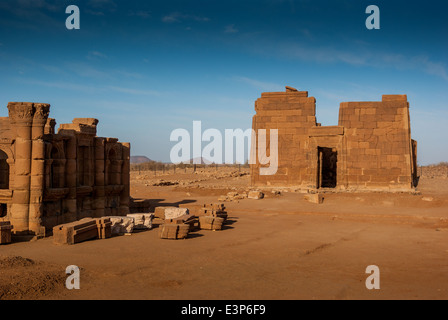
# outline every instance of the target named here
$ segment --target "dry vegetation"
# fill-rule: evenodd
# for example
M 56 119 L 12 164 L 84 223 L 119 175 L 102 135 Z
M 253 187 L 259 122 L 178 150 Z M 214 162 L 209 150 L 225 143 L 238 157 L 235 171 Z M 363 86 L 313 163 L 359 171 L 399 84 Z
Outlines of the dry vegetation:
M 448 177 L 448 162 L 440 162 L 440 163 L 427 166 L 423 166 L 418 168 L 418 174 L 422 177 L 433 179 L 434 178 L 438 178 L 447 179 Z

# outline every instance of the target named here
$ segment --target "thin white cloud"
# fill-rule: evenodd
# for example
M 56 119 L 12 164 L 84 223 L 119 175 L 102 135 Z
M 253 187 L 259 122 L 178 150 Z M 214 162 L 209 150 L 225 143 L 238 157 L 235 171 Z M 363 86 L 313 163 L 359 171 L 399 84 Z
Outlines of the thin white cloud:
M 87 13 L 93 15 L 100 16 L 104 16 L 106 11 L 110 12 L 114 12 L 117 10 L 117 6 L 114 0 L 90 0 L 87 4 L 86 14 Z
M 113 86 L 109 86 L 108 89 L 115 91 L 132 95 L 142 95 L 159 96 L 160 94 L 161 93 L 153 90 L 141 90 L 130 88 L 119 87 Z
M 130 95 L 147 96 L 158 96 L 162 93 L 152 90 L 142 90 L 130 88 L 113 86 L 94 86 L 74 83 L 59 81 L 61 82 L 51 82 L 38 80 L 28 79 L 20 79 L 19 82 L 32 85 L 58 89 L 62 89 L 66 90 L 83 92 L 90 93 L 96 93 L 108 91 L 113 91 Z
M 87 58 L 91 60 L 94 59 L 106 59 L 108 58 L 107 55 L 104 54 L 98 51 L 90 51 L 88 54 Z
M 447 66 L 443 63 L 431 60 L 427 55 L 409 57 L 409 56 L 397 53 L 373 52 L 369 50 L 353 50 L 349 51 L 326 47 L 315 47 L 311 46 L 294 44 L 289 45 L 278 46 L 277 49 L 280 54 L 287 57 L 304 61 L 309 61 L 319 63 L 343 63 L 355 66 L 366 66 L 378 68 L 392 68 L 400 70 L 418 70 L 421 72 L 443 78 L 444 80 L 448 80 L 448 73 Z
M 210 19 L 206 17 L 197 16 L 195 15 L 185 14 L 178 12 L 174 12 L 167 15 L 162 18 L 162 22 L 169 23 L 179 23 L 183 21 L 189 21 L 206 22 L 210 21 Z
M 92 86 L 82 85 L 66 82 L 49 82 L 37 80 L 20 80 L 20 82 L 33 85 L 46 87 L 51 88 L 62 89 L 74 91 L 89 92 L 91 93 L 98 92 L 99 88 Z
M 225 33 L 238 33 L 239 31 L 240 30 L 236 29 L 234 24 L 229 24 L 231 25 L 226 26 L 224 32 Z
M 45 0 L 18 0 L 16 4 L 18 7 L 32 9 L 44 9 L 49 11 L 56 12 L 60 9 L 60 5 L 55 4 Z
M 415 58 L 416 63 L 423 69 L 423 71 L 431 75 L 433 75 L 441 77 L 446 80 L 448 80 L 448 73 L 445 65 L 441 63 L 437 62 L 430 61 L 428 57 L 423 56 Z
M 145 19 L 147 19 L 151 18 L 151 11 L 138 10 L 136 11 L 129 11 L 128 16 L 134 16 L 139 17 Z
M 83 63 L 70 63 L 69 65 L 68 63 L 68 68 L 74 73 L 82 77 L 100 79 L 111 78 L 111 74 L 97 69 L 87 64 Z
M 284 91 L 284 87 L 275 83 L 265 82 L 254 79 L 252 79 L 247 77 L 243 77 L 239 76 L 234 78 L 236 81 L 245 83 L 255 88 L 259 89 L 263 91 Z

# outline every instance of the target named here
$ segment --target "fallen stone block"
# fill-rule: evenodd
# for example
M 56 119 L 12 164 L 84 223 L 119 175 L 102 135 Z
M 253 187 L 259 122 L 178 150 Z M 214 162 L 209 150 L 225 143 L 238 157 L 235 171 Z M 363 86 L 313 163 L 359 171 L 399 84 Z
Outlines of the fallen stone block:
M 73 245 L 81 242 L 98 238 L 98 228 L 97 223 L 94 219 L 86 218 L 79 221 L 73 222 L 53 227 L 53 242 L 58 245 Z
M 324 198 L 322 194 L 306 194 L 304 197 L 304 199 L 310 202 L 317 204 L 322 204 L 324 200 Z
M 222 226 L 224 222 L 224 219 L 222 218 L 210 216 L 202 216 L 200 217 L 199 218 L 199 224 L 201 229 L 206 230 L 222 230 Z
M 183 239 L 187 238 L 190 228 L 190 225 L 186 224 L 165 223 L 159 227 L 159 237 L 162 239 L 169 239 L 174 240 Z
M 190 226 L 190 229 L 188 230 L 193 231 L 199 229 L 199 221 L 198 217 L 190 215 L 183 215 L 185 216 L 177 217 L 179 218 L 165 220 L 165 224 L 178 224 L 178 225 L 182 224 L 186 224 Z
M 220 196 L 219 196 L 217 200 L 221 202 L 231 201 L 228 196 L 224 195 Z
M 178 208 L 186 208 L 189 210 L 189 214 L 195 216 L 196 216 L 200 215 L 203 204 L 196 202 L 186 202 L 188 203 L 183 203 L 179 204 Z
M 222 203 L 214 203 L 210 204 L 205 204 L 204 203 L 203 208 L 212 210 L 217 211 L 225 211 L 226 208 L 224 204 Z
M 248 199 L 253 199 L 257 200 L 262 199 L 264 198 L 264 194 L 262 192 L 258 191 L 250 191 L 248 194 Z
M 13 228 L 9 221 L 1 221 L 0 224 L 0 245 L 9 244 L 11 243 L 11 232 Z
M 167 220 L 171 219 L 175 219 L 182 216 L 187 215 L 189 215 L 189 210 L 186 208 L 176 208 L 170 207 L 165 210 L 165 219 Z
M 129 214 L 126 216 L 134 219 L 134 230 L 147 230 L 152 229 L 152 222 L 154 215 L 152 214 L 138 213 L 134 213 L 136 214 Z
M 119 235 L 129 234 L 133 232 L 134 228 L 134 218 L 128 217 L 109 217 L 112 224 L 111 229 L 112 236 Z
M 225 205 L 221 203 L 219 204 L 204 204 L 203 208 L 202 209 L 202 215 L 205 216 L 209 216 L 223 218 L 225 223 L 226 219 L 227 221 L 228 216 L 227 212 L 225 210 Z
M 161 206 L 159 207 L 155 207 L 154 212 L 154 217 L 157 218 L 164 220 L 165 218 L 165 213 L 166 209 L 175 208 L 177 209 L 177 207 L 165 207 Z
M 112 223 L 110 220 L 110 218 L 96 218 L 95 220 L 97 225 L 98 233 L 98 238 L 101 239 L 106 239 L 111 238 L 112 234 Z

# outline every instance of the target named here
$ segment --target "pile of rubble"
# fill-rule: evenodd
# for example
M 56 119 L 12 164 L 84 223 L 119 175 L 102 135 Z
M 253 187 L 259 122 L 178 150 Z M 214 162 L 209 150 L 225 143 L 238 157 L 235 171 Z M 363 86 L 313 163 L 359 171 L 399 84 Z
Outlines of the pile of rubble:
M 153 214 L 139 213 L 141 214 L 130 214 L 125 217 L 86 218 L 75 222 L 60 225 L 53 228 L 53 242 L 58 245 L 73 245 L 84 241 L 98 239 L 107 239 L 113 236 L 130 235 L 136 230 L 148 230 L 152 229 Z
M 228 195 L 223 195 L 218 198 L 218 201 L 222 202 L 226 202 L 235 201 L 246 199 L 253 199 L 257 200 L 264 199 L 265 196 L 263 192 L 259 191 L 251 191 L 247 192 L 243 192 L 241 193 L 235 192 L 230 192 L 226 194 Z
M 155 216 L 163 220 L 163 224 L 159 226 L 159 237 L 162 239 L 167 239 L 178 240 L 187 238 L 189 233 L 198 230 L 214 230 L 212 231 L 222 230 L 228 216 L 223 204 L 205 204 L 200 210 L 199 216 L 191 215 L 187 208 L 167 207 L 159 207 L 155 208 Z
M 217 204 L 205 204 L 196 210 L 197 215 L 191 215 L 188 208 L 170 207 L 156 207 L 154 213 L 135 213 L 124 216 L 114 216 L 98 218 L 85 218 L 81 220 L 56 226 L 53 229 L 53 243 L 57 245 L 72 245 L 90 240 L 101 239 L 108 239 L 114 236 L 130 235 L 139 230 L 151 230 L 153 227 L 153 221 L 155 217 L 163 221 L 159 226 L 159 237 L 162 239 L 185 239 L 192 232 L 199 230 L 211 230 L 215 231 L 223 229 L 228 217 L 224 204 L 221 203 Z M 0 244 L 7 244 L 11 243 L 11 231 L 13 228 L 8 221 L 0 221 Z

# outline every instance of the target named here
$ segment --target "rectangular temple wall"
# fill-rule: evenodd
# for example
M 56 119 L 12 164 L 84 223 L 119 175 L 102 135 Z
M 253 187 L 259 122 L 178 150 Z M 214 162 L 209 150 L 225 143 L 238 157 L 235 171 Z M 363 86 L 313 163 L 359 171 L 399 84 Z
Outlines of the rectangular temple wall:
M 384 96 L 382 102 L 349 102 L 341 103 L 339 125 L 345 127 L 345 134 L 347 150 L 346 159 L 347 181 L 348 187 L 364 187 L 377 188 L 408 189 L 412 187 L 412 164 L 409 107 L 406 96 L 398 95 Z
M 257 158 L 257 163 L 251 166 L 251 181 L 253 185 L 295 185 L 306 184 L 310 179 L 311 172 L 307 164 L 308 136 L 308 131 L 311 127 L 316 126 L 315 107 L 315 98 L 309 97 L 307 92 L 302 92 L 291 90 L 286 92 L 272 93 L 263 93 L 260 99 L 256 101 L 255 106 L 256 114 L 253 119 L 253 128 L 257 133 L 259 129 L 266 129 L 267 139 L 267 145 L 266 150 L 269 150 L 269 139 L 270 129 L 278 129 L 278 157 L 279 161 L 277 174 L 269 176 L 263 176 L 258 173 L 261 166 Z M 253 149 L 251 154 L 258 154 L 258 144 L 252 144 Z
M 279 153 L 279 166 L 277 174 L 269 176 L 260 175 L 260 165 L 257 158 L 257 163 L 251 166 L 251 183 L 255 186 L 295 186 L 309 188 L 318 188 L 325 187 L 322 183 L 322 171 L 329 171 L 329 177 L 334 176 L 335 183 L 333 188 L 341 190 L 352 189 L 387 190 L 409 190 L 413 188 L 416 174 L 417 143 L 411 139 L 409 104 L 405 95 L 384 95 L 381 102 L 343 102 L 340 107 L 339 125 L 322 127 L 316 122 L 315 111 L 316 107 L 315 99 L 308 97 L 307 92 L 301 92 L 287 87 L 287 92 L 265 93 L 255 103 L 256 114 L 253 118 L 253 130 L 266 129 L 269 138 L 269 129 L 278 129 Z M 323 168 L 325 160 L 322 156 L 322 151 L 333 156 L 331 168 Z M 258 146 L 253 142 L 251 156 L 257 155 Z

